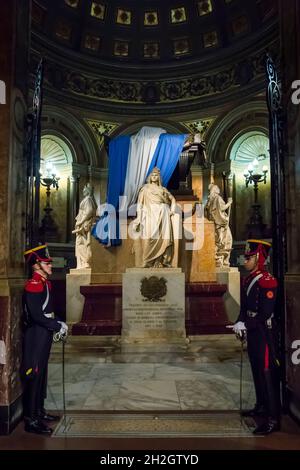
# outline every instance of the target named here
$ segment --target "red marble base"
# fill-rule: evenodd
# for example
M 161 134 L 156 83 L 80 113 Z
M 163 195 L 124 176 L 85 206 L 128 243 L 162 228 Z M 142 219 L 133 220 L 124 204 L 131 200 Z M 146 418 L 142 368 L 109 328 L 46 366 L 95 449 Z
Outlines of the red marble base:
M 73 325 L 72 332 L 73 335 L 118 335 L 121 333 L 122 317 L 122 286 L 118 284 L 94 284 L 96 285 L 82 286 L 80 288 L 80 292 L 85 298 L 83 313 L 81 321 L 78 323 Z
M 81 286 L 80 291 L 85 298 L 82 320 L 73 326 L 72 331 L 72 335 L 120 335 L 122 323 L 122 286 L 118 284 L 111 285 L 97 284 L 98 285 Z M 226 333 L 230 331 L 224 327 L 229 323 L 225 310 L 223 296 L 227 289 L 226 285 L 214 283 L 193 283 L 186 286 L 186 327 L 187 335 L 209 334 Z
M 187 335 L 210 334 L 231 333 L 231 331 L 225 327 L 230 323 L 227 317 L 223 297 L 228 288 L 225 284 L 209 283 L 190 283 L 186 285 L 186 329 Z

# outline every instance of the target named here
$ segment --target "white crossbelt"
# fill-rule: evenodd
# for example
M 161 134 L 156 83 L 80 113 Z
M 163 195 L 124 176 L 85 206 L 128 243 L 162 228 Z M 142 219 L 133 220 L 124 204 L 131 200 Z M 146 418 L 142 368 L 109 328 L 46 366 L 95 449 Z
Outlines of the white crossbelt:
M 46 284 L 46 289 L 47 293 L 45 301 L 42 306 L 42 307 L 43 312 L 48 304 L 49 300 L 49 289 L 47 283 Z
M 259 274 L 253 278 L 253 279 L 249 285 L 247 291 L 247 296 L 248 296 L 254 284 L 262 277 L 263 277 L 263 274 L 259 273 L 261 274 Z
M 45 301 L 42 306 L 42 308 L 44 311 L 47 306 L 49 301 L 49 289 L 47 283 L 46 285 L 46 289 L 47 293 Z M 48 318 L 54 318 L 54 313 L 52 312 L 50 313 L 44 313 L 44 316 Z

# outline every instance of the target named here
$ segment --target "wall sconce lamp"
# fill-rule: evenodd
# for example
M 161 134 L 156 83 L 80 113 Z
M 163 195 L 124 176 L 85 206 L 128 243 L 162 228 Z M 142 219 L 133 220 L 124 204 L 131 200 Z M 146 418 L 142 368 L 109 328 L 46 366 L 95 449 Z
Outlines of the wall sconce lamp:
M 258 187 L 260 183 L 266 184 L 267 180 L 268 167 L 265 164 L 260 172 L 259 167 L 259 162 L 257 158 L 255 158 L 252 163 L 248 164 L 247 170 L 244 174 L 246 187 L 250 184 L 253 184 L 254 192 L 254 204 L 252 204 L 252 209 L 253 211 L 248 224 L 248 236 L 251 237 L 264 238 L 265 225 L 263 222 L 262 216 L 260 212 L 261 205 L 258 202 Z M 265 155 L 260 155 L 257 157 L 265 157 Z
M 45 241 L 56 241 L 57 235 L 57 226 L 51 214 L 52 210 L 50 203 L 51 186 L 57 190 L 59 187 L 58 183 L 60 178 L 57 174 L 56 168 L 52 163 L 48 161 L 45 165 L 44 169 L 44 173 L 40 171 L 40 184 L 46 188 L 46 205 L 44 209 L 45 214 L 41 222 L 40 233 Z

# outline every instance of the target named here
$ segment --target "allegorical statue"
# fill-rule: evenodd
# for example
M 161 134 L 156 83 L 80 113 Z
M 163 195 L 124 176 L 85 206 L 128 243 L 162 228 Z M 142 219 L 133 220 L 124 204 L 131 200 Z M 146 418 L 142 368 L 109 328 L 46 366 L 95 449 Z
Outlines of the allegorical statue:
M 215 226 L 215 235 L 216 251 L 215 258 L 217 267 L 229 266 L 229 260 L 232 247 L 232 235 L 229 225 L 230 213 L 226 212 L 232 203 L 232 199 L 230 196 L 226 204 L 220 194 L 220 190 L 218 186 L 214 184 L 210 184 L 208 188 L 209 190 L 209 194 L 207 202 L 204 209 L 206 217 L 211 221 L 213 221 Z
M 149 176 L 145 185 L 143 185 L 139 192 L 138 199 L 137 217 L 134 222 L 134 227 L 137 232 L 140 232 L 140 236 L 142 244 L 142 267 L 150 268 L 151 267 L 158 268 L 171 267 L 172 260 L 174 252 L 174 241 L 172 220 L 171 219 L 175 212 L 176 206 L 176 200 L 166 188 L 162 186 L 160 172 L 159 168 L 154 168 Z
M 92 188 L 88 182 L 83 189 L 83 198 L 80 204 L 78 213 L 75 219 L 76 221 L 74 230 L 71 232 L 76 234 L 75 254 L 77 261 L 77 269 L 82 268 L 87 268 L 91 267 L 91 229 L 95 221 L 97 207 Z

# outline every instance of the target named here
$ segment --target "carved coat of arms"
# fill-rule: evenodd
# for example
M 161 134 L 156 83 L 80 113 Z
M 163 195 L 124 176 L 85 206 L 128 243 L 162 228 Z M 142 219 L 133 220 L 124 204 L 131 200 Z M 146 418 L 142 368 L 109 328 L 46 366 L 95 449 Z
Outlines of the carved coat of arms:
M 161 301 L 163 297 L 167 294 L 167 280 L 162 277 L 160 278 L 156 276 L 151 276 L 147 278 L 145 276 L 141 281 L 140 291 L 143 297 L 148 301 L 156 302 Z

